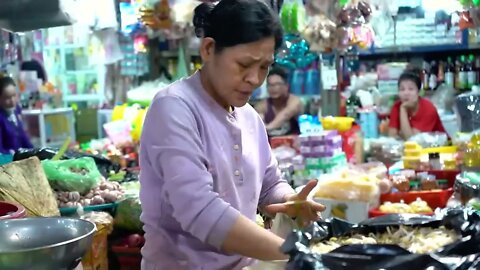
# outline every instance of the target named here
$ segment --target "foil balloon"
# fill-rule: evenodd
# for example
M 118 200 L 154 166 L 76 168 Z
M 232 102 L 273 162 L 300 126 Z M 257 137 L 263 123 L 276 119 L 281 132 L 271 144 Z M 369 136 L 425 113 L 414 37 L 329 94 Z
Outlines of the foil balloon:
M 275 57 L 275 62 L 280 65 L 289 69 L 304 68 L 310 65 L 316 60 L 317 56 L 309 50 L 309 45 L 307 41 L 297 36 L 291 35 L 286 35 L 284 39 L 284 44 Z

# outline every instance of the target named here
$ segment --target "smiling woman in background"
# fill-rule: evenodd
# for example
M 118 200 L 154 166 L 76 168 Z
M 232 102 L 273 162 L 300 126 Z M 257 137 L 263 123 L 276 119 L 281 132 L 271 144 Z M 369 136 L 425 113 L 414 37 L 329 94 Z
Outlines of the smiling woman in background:
M 406 140 L 416 134 L 423 132 L 442 132 L 446 133 L 438 113 L 434 105 L 427 99 L 419 96 L 419 92 L 421 87 L 421 78 L 416 74 L 420 74 L 414 70 L 407 70 L 399 77 L 398 84 L 399 91 L 398 93 L 399 99 L 393 106 L 390 113 L 389 132 L 389 136 L 394 137 L 398 137 Z
M 0 77 L 0 153 L 5 154 L 11 154 L 21 148 L 31 148 L 33 147 L 24 129 L 21 119 L 21 110 L 17 103 L 17 98 L 16 85 L 13 79 L 9 77 Z

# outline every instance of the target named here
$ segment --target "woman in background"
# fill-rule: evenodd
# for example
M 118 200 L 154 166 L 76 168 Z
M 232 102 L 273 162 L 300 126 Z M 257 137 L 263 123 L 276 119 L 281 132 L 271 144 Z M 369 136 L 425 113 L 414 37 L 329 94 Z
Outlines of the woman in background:
M 265 127 L 259 115 L 247 102 L 252 94 L 263 82 L 274 59 L 275 50 L 282 45 L 282 30 L 276 14 L 261 0 L 221 0 L 218 4 L 202 3 L 195 10 L 194 20 L 195 32 L 201 38 L 200 53 L 203 65 L 200 71 L 189 77 L 176 82 L 159 92 L 152 102 L 145 119 L 141 140 L 140 159 L 140 196 L 146 243 L 142 250 L 142 270 L 188 270 L 241 269 L 253 263 L 254 259 L 267 260 L 279 260 L 289 258 L 279 250 L 285 240 L 255 224 L 257 209 L 272 216 L 281 212 L 306 223 L 320 219 L 319 213 L 325 207 L 306 198 L 316 185 L 316 181 L 310 181 L 298 195 L 281 175 L 269 144 Z
M 289 91 L 288 78 L 286 72 L 280 68 L 272 68 L 267 77 L 267 88 L 269 96 L 268 99 L 259 102 L 256 107 L 257 112 L 259 113 L 265 123 L 268 134 L 272 136 L 277 136 L 293 134 L 299 134 L 300 132 L 297 117 L 303 113 L 303 104 L 299 97 L 292 95 Z
M 31 148 L 33 147 L 24 129 L 21 119 L 21 110 L 17 103 L 17 96 L 16 85 L 13 79 L 9 77 L 1 77 L 0 80 L 0 153 L 5 154 L 11 154 L 21 148 Z
M 421 88 L 421 80 L 415 71 L 405 71 L 400 77 L 398 81 L 399 92 L 398 93 L 399 99 L 393 106 L 390 113 L 389 132 L 389 136 L 400 138 L 407 140 L 412 136 L 424 132 L 442 132 L 446 133 L 438 113 L 434 105 L 428 100 L 418 95 Z

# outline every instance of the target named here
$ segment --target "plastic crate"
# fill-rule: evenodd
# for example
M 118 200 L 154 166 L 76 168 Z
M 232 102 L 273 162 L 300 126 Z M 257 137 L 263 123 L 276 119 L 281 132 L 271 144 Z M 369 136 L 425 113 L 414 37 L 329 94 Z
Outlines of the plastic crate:
M 445 190 L 420 191 L 400 192 L 391 193 L 385 194 L 380 195 L 380 203 L 389 202 L 393 202 L 391 203 L 399 202 L 402 200 L 407 204 L 412 202 L 419 198 L 426 202 L 433 209 L 438 207 L 443 208 L 446 206 L 448 200 L 453 193 L 453 187 Z
M 140 270 L 141 268 L 142 255 L 141 254 L 141 248 L 133 248 L 127 247 L 123 245 L 113 245 L 112 247 L 112 251 L 117 259 L 120 265 L 120 269 L 118 270 Z

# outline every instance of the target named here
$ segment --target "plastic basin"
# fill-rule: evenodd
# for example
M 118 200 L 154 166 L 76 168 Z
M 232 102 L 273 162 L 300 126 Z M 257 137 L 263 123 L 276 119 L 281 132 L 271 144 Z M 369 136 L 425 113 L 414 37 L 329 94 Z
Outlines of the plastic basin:
M 15 219 L 23 218 L 26 217 L 26 209 L 22 206 L 18 204 L 7 202 L 0 201 L 0 220 Z

